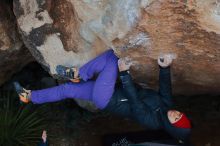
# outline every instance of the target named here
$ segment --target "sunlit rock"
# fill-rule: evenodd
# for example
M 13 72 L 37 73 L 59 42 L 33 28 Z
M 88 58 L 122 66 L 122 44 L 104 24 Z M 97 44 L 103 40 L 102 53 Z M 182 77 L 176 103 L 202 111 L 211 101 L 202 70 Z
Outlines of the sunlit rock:
M 144 86 L 156 88 L 158 80 L 158 67 L 156 59 L 160 55 L 164 53 L 169 53 L 173 55 L 175 59 L 172 68 L 172 74 L 174 93 L 179 94 L 210 94 L 219 93 L 220 79 L 220 41 L 219 0 L 189 0 L 185 1 L 163 0 L 64 0 L 14 0 L 14 11 L 17 20 L 18 26 L 24 42 L 35 58 L 47 69 L 50 74 L 56 74 L 55 69 L 56 65 L 60 64 L 68 66 L 80 66 L 109 48 L 113 48 L 119 57 L 130 57 L 134 62 L 131 73 L 136 82 Z

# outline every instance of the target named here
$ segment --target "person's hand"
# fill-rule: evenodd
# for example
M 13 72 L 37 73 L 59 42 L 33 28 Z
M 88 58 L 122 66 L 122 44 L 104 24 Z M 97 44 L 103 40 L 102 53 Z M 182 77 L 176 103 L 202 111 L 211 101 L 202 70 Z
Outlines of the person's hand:
M 42 139 L 45 144 L 47 140 L 47 133 L 45 129 L 42 134 Z
M 127 57 L 125 58 L 120 58 L 118 61 L 118 67 L 120 72 L 124 71 L 129 70 L 129 69 L 132 64 L 131 59 Z
M 165 54 L 158 57 L 158 65 L 164 68 L 165 68 L 171 65 L 173 60 L 173 56 L 170 54 Z

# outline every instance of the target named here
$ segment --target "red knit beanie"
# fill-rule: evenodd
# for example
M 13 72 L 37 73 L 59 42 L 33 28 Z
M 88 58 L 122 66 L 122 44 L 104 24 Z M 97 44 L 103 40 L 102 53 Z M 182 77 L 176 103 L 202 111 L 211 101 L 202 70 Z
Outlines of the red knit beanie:
M 191 128 L 191 124 L 189 119 L 188 119 L 184 113 L 182 113 L 181 118 L 176 122 L 172 124 L 174 126 L 180 128 Z

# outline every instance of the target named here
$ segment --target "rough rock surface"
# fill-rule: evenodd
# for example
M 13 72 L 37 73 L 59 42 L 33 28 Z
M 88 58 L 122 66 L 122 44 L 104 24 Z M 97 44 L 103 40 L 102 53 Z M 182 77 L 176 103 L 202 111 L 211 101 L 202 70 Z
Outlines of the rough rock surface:
M 17 20 L 18 26 L 24 42 L 34 56 L 51 74 L 55 74 L 55 66 L 59 64 L 70 66 L 80 66 L 89 60 L 110 47 L 114 49 L 118 56 L 123 57 L 127 56 L 134 60 L 135 66 L 132 67 L 132 74 L 136 82 L 146 86 L 156 87 L 158 79 L 158 70 L 156 58 L 163 53 L 171 53 L 176 58 L 173 64 L 173 75 L 174 93 L 179 94 L 210 94 L 219 93 L 220 79 L 220 0 L 186 0 L 182 1 L 168 0 L 30 0 L 14 0 L 14 10 Z
M 11 77 L 13 73 L 17 72 L 20 69 L 26 64 L 33 60 L 33 58 L 30 53 L 28 49 L 24 46 L 22 41 L 21 40 L 17 31 L 16 21 L 15 17 L 13 13 L 12 5 L 10 5 L 10 2 L 2 1 L 0 1 L 0 61 L 0 85 L 4 83 L 6 81 Z

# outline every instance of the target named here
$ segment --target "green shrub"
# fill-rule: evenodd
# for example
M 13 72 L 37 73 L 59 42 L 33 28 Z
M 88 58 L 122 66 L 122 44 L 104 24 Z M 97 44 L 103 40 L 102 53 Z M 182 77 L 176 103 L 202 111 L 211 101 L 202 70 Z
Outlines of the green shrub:
M 42 124 L 43 123 L 43 119 L 38 117 L 37 111 L 31 111 L 31 109 L 27 106 L 23 109 L 21 109 L 16 112 L 13 112 L 9 110 L 1 110 L 0 113 L 1 117 L 0 118 L 0 144 L 3 145 L 29 145 L 35 143 L 39 141 L 40 135 L 44 127 Z
M 36 144 L 39 140 L 41 136 L 42 131 L 45 127 L 46 126 L 44 120 L 44 118 L 38 115 L 42 112 L 42 108 L 34 108 L 31 104 L 24 106 L 18 106 L 14 107 L 13 105 L 7 104 L 5 103 L 10 103 L 11 97 L 8 97 L 6 101 L 0 104 L 5 104 L 8 106 L 1 106 L 5 108 L 0 108 L 0 145 L 9 146 L 25 146 L 36 145 Z

